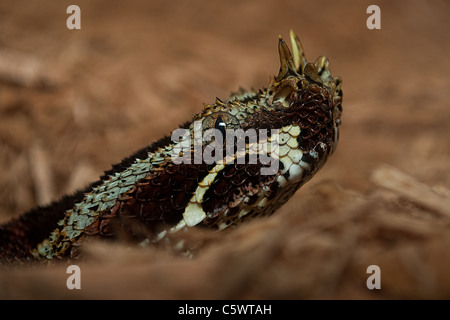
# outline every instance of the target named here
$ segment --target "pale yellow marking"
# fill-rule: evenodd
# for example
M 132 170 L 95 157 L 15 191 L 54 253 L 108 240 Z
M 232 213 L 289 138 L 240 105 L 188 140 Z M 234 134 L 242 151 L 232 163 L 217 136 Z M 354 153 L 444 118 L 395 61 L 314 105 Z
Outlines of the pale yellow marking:
M 171 232 L 175 232 L 180 230 L 186 226 L 186 222 L 183 218 L 182 220 L 180 220 L 178 224 L 174 227 L 173 227 L 168 231 Z
M 303 152 L 301 150 L 297 149 L 291 149 L 288 154 L 289 158 L 291 159 L 293 163 L 297 164 L 299 163 L 303 156 Z
M 297 149 L 298 147 L 298 143 L 296 138 L 294 137 L 292 137 L 288 140 L 287 145 L 288 146 L 292 149 Z
M 292 136 L 288 133 L 283 132 L 279 134 L 279 143 L 280 145 L 284 145 L 291 137 Z
M 296 177 L 299 172 L 299 166 L 292 168 L 293 163 L 298 163 L 303 155 L 302 151 L 298 149 L 298 144 L 295 137 L 300 134 L 300 127 L 289 125 L 280 130 L 282 133 L 273 137 L 268 137 L 268 141 L 247 144 L 246 150 L 239 150 L 237 155 L 227 156 L 211 169 L 208 174 L 199 184 L 183 213 L 183 217 L 176 226 L 168 230 L 159 233 L 155 241 L 159 241 L 169 233 L 177 232 L 185 227 L 191 227 L 198 224 L 206 218 L 206 214 L 203 210 L 202 203 L 204 195 L 220 171 L 224 169 L 226 164 L 235 162 L 238 156 L 245 156 L 246 153 L 259 155 L 258 151 L 262 150 L 267 153 L 271 152 L 272 146 L 270 142 L 273 138 L 278 139 L 280 146 L 277 145 L 278 152 L 285 167 L 284 172 L 289 171 Z M 268 202 L 262 189 L 260 197 L 252 207 L 264 207 Z M 250 212 L 251 208 L 241 208 L 238 218 L 242 218 Z M 278 176 L 278 181 L 282 187 L 288 183 L 287 179 L 282 176 Z M 218 225 L 219 230 L 226 229 L 229 225 L 223 222 Z
M 220 222 L 222 223 L 218 224 L 218 230 L 220 230 L 220 231 L 225 229 L 230 225 L 224 222 Z
M 279 147 L 279 157 L 283 157 L 287 155 L 290 150 L 289 146 L 285 145 Z
M 213 181 L 217 175 L 225 166 L 222 161 L 218 163 L 202 181 L 201 181 L 189 203 L 185 209 L 183 213 L 183 218 L 187 226 L 191 227 L 196 225 L 202 221 L 206 218 L 206 214 L 203 210 L 201 204 L 204 195 Z
M 280 175 L 277 179 L 278 182 L 280 187 L 284 187 L 287 183 L 287 182 L 286 178 L 282 175 Z
M 169 233 L 174 233 L 182 229 L 187 225 L 185 220 L 183 219 L 181 219 L 176 226 L 173 227 L 168 230 L 164 230 L 158 233 L 158 234 L 153 241 L 154 242 L 158 242 L 162 239 Z M 147 239 L 143 241 L 148 241 L 148 239 Z
M 203 210 L 201 205 L 198 203 L 194 203 L 190 202 L 186 208 L 183 214 L 184 221 L 185 221 L 187 226 L 191 227 L 196 225 L 202 221 L 206 218 L 206 214 Z
M 287 132 L 289 132 L 291 136 L 296 137 L 300 134 L 300 130 L 301 131 L 299 126 L 292 126 L 292 128 Z M 284 129 L 283 130 L 284 132 Z
M 288 179 L 291 181 L 297 181 L 300 176 L 301 178 L 301 175 L 303 171 L 302 167 L 301 167 L 297 164 L 293 164 L 289 169 L 289 175 Z
M 282 128 L 283 133 L 284 132 L 289 132 L 291 130 L 292 126 L 293 125 L 289 125 Z
M 204 179 L 198 184 L 199 188 L 196 189 L 197 200 L 199 203 L 202 199 L 203 195 L 206 190 L 214 180 L 218 172 L 224 168 L 224 165 L 225 164 L 221 163 L 216 165 Z M 201 195 L 201 197 L 198 196 Z
M 288 157 L 282 157 L 284 158 L 280 158 L 280 160 L 283 164 L 284 166 L 283 173 L 289 170 L 289 169 L 293 163 L 291 159 Z
M 262 207 L 266 206 L 268 201 L 266 197 L 265 197 L 261 199 L 257 205 L 257 207 L 263 208 Z

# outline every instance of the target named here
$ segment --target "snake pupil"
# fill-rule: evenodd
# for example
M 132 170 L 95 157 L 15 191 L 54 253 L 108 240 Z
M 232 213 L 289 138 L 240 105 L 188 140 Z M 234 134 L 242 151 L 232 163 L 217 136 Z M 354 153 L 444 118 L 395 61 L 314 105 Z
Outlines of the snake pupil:
M 226 123 L 222 120 L 221 116 L 218 116 L 215 123 L 215 129 L 219 130 L 222 135 L 223 142 L 224 140 L 225 142 L 226 127 Z

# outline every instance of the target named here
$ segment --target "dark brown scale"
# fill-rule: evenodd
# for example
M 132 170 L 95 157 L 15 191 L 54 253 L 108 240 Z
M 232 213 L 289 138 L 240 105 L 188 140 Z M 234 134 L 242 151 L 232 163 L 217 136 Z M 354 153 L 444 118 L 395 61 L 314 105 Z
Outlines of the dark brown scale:
M 235 218 L 239 213 L 240 209 L 237 205 L 236 207 L 230 208 L 228 212 L 227 217 L 231 218 Z
M 35 244 L 31 240 L 26 237 L 27 233 L 27 227 L 26 222 L 21 219 L 14 219 L 9 223 L 0 227 L 0 244 L 2 249 L 2 253 L 0 253 L 4 256 L 0 261 L 0 266 L 2 262 L 7 263 L 13 263 L 21 261 L 25 261 L 32 258 L 30 251 Z
M 220 180 L 215 180 L 213 184 L 212 183 L 212 188 L 214 188 L 214 192 L 215 196 L 217 196 L 222 197 L 227 195 L 229 191 L 229 186 L 228 182 L 224 179 Z
M 248 201 L 245 203 L 248 205 L 253 205 L 257 201 L 259 196 L 257 195 L 259 194 L 255 194 L 250 196 Z
M 261 169 L 265 166 L 258 161 L 256 164 L 248 164 L 248 159 L 246 159 L 246 164 L 242 164 L 232 163 L 225 166 L 225 168 L 218 173 L 214 181 L 205 193 L 203 198 L 202 207 L 207 216 L 202 225 L 211 226 L 216 224 L 220 221 L 231 220 L 230 216 L 234 216 L 245 196 L 250 196 L 250 201 L 246 204 L 250 205 L 257 200 L 257 194 L 265 185 L 269 185 L 276 182 L 277 174 L 271 175 L 260 175 Z
M 171 164 L 166 166 L 164 171 L 157 175 L 146 177 L 136 183 L 136 187 L 125 193 L 111 210 L 106 210 L 99 215 L 99 219 L 87 228 L 87 234 L 91 236 L 114 238 L 122 234 L 126 234 L 130 237 L 136 236 L 142 238 L 148 235 L 148 233 L 154 234 L 159 230 L 165 227 L 175 225 L 180 220 L 187 204 L 198 186 L 198 182 L 202 180 L 208 173 L 208 165 L 204 164 L 199 165 L 189 164 L 183 164 L 177 165 Z M 215 189 L 218 192 L 223 192 L 223 187 Z
M 330 124 L 332 120 L 332 106 L 330 106 L 330 101 L 326 100 L 321 93 L 317 94 L 313 92 L 309 91 L 301 94 L 301 101 L 294 101 L 288 109 L 287 112 L 291 114 L 296 114 L 300 117 L 291 116 L 291 124 L 297 124 L 301 127 L 301 132 L 297 139 L 299 144 L 304 151 L 308 152 L 320 142 L 324 142 L 329 147 L 331 146 L 334 139 L 334 132 L 333 128 Z
M 269 192 L 266 196 L 268 200 L 272 200 L 277 194 L 277 192 L 279 189 L 279 183 L 278 181 L 274 181 L 270 186 Z
M 191 190 L 186 190 L 183 192 L 178 192 L 175 194 L 171 195 L 171 203 L 174 210 L 178 211 L 182 211 L 185 209 L 184 205 L 186 197 L 188 196 L 188 197 L 192 195 L 190 191 Z
M 334 130 L 331 124 L 333 117 L 332 111 L 335 105 L 329 98 L 328 91 L 315 84 L 310 84 L 294 95 L 293 100 L 288 108 L 283 107 L 270 111 L 264 109 L 259 111 L 258 116 L 250 115 L 251 122 L 242 129 L 252 128 L 255 124 L 258 128 L 265 129 L 280 129 L 284 126 L 292 124 L 300 126 L 301 132 L 297 139 L 299 144 L 303 151 L 308 152 L 320 142 L 324 142 L 330 147 L 334 139 Z M 259 119 L 254 121 L 253 119 Z
M 247 172 L 244 170 L 238 169 L 236 170 L 240 170 L 237 173 L 230 178 L 231 185 L 238 187 L 246 183 L 246 180 L 248 176 Z
M 99 220 L 99 234 L 103 237 L 111 237 L 113 234 L 109 218 L 104 220 L 102 219 L 103 220 Z

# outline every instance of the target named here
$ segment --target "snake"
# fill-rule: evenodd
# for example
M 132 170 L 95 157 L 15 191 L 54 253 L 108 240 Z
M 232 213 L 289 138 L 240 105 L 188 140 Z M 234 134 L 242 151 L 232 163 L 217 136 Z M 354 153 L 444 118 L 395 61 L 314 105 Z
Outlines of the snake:
M 177 232 L 203 227 L 221 230 L 236 226 L 254 217 L 271 215 L 292 197 L 295 192 L 318 172 L 337 147 L 342 110 L 342 81 L 340 77 L 332 77 L 327 56 L 319 56 L 315 62 L 307 62 L 302 45 L 297 35 L 291 29 L 290 36 L 292 51 L 280 35 L 278 41 L 280 68 L 277 76 L 271 76 L 267 88 L 247 91 L 241 88 L 226 100 L 216 99 L 212 104 L 205 104 L 202 111 L 168 135 L 143 148 L 115 165 L 87 187 L 47 205 L 34 208 L 0 226 L 0 264 L 21 263 L 33 261 L 49 261 L 80 258 L 83 246 L 90 239 L 130 240 L 136 243 L 158 244 Z

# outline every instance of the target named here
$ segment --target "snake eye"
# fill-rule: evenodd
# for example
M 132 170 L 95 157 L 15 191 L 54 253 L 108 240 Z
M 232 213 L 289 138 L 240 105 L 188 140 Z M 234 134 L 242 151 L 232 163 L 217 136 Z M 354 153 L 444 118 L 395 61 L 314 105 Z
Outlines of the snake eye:
M 214 128 L 220 131 L 222 135 L 223 139 L 225 139 L 226 130 L 227 124 L 223 121 L 221 116 L 218 116 L 215 122 Z
M 225 139 L 226 131 L 228 129 L 234 129 L 239 128 L 240 124 L 236 117 L 226 112 L 218 112 L 209 115 L 202 120 L 202 127 L 204 134 L 209 130 L 213 129 L 217 130 L 222 134 L 222 138 Z

